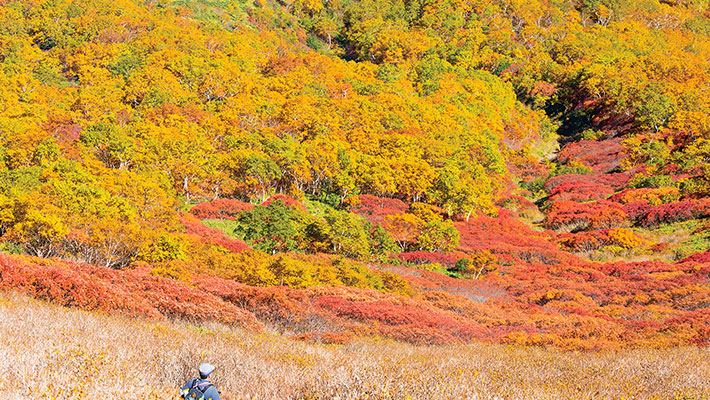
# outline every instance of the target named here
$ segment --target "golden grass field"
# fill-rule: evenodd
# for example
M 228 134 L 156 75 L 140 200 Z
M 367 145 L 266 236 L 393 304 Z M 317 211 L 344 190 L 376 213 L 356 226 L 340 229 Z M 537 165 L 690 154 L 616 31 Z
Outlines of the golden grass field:
M 385 340 L 361 339 L 346 345 L 326 345 L 306 343 L 269 333 L 256 333 L 239 328 L 213 324 L 194 326 L 177 321 L 167 323 L 112 316 L 59 307 L 12 293 L 0 293 L 0 399 L 128 399 L 137 398 L 168 399 L 177 398 L 177 388 L 195 373 L 199 362 L 208 361 L 218 366 L 212 379 L 225 399 L 620 399 L 710 399 L 710 348 L 645 349 L 600 353 L 562 352 L 548 349 L 484 344 L 460 346 L 413 346 Z

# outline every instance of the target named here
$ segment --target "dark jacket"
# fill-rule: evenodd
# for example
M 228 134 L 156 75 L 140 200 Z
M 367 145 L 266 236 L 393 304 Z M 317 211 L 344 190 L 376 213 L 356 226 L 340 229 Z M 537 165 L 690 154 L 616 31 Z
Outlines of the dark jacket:
M 207 386 L 207 384 L 211 384 L 209 380 L 203 379 L 190 379 L 181 389 L 181 395 L 187 391 L 192 388 L 196 385 L 203 385 Z M 219 391 L 213 386 L 209 386 L 204 393 L 204 400 L 220 400 Z

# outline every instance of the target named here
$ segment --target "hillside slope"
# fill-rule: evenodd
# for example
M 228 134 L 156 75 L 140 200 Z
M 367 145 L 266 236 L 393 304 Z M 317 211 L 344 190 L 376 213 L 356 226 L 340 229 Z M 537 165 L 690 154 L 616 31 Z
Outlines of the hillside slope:
M 309 341 L 344 343 L 364 337 L 384 337 L 412 343 L 447 344 L 481 341 L 591 350 L 707 345 L 710 337 L 710 175 L 707 165 L 710 133 L 710 18 L 707 1 L 670 2 L 609 0 L 576 2 L 443 1 L 177 1 L 0 1 L 0 283 L 0 287 L 78 308 L 162 319 L 180 317 L 279 331 Z
M 141 397 L 161 399 L 175 397 L 179 385 L 193 375 L 199 362 L 208 361 L 218 366 L 213 379 L 225 399 L 308 399 L 319 398 L 378 399 L 413 398 L 511 398 L 544 399 L 597 397 L 610 398 L 707 399 L 707 383 L 710 373 L 706 360 L 710 356 L 707 349 L 687 348 L 585 354 L 483 344 L 462 346 L 420 347 L 382 340 L 359 340 L 345 346 L 312 345 L 271 334 L 260 334 L 214 323 L 192 325 L 184 322 L 156 322 L 67 309 L 3 292 L 0 296 L 0 354 L 5 362 L 0 365 L 0 383 L 4 388 L 4 395 L 33 399 L 94 397 L 118 399 Z

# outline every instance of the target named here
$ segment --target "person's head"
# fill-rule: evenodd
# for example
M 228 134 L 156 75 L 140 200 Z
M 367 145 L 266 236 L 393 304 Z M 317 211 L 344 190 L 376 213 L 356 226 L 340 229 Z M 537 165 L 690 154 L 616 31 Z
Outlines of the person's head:
M 199 374 L 201 379 L 205 379 L 214 371 L 215 367 L 212 365 L 208 363 L 202 363 L 199 367 Z

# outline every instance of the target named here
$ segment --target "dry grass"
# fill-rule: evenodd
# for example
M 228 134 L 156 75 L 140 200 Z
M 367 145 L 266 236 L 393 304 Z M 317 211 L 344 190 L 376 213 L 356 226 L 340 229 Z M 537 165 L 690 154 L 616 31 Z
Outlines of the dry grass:
M 0 301 L 0 398 L 63 399 L 95 398 L 102 399 L 150 398 L 157 399 L 177 398 L 177 388 L 192 375 L 201 361 L 210 361 L 219 367 L 213 378 L 225 399 L 307 399 L 326 398 L 355 399 L 559 399 L 646 398 L 708 399 L 710 391 L 710 350 L 706 348 L 650 349 L 603 353 L 583 353 L 483 344 L 460 346 L 421 347 L 369 339 L 342 346 L 303 343 L 272 334 L 261 334 L 216 324 L 208 324 L 195 327 L 180 323 L 163 323 L 110 316 L 54 306 L 14 294 L 1 293 Z

